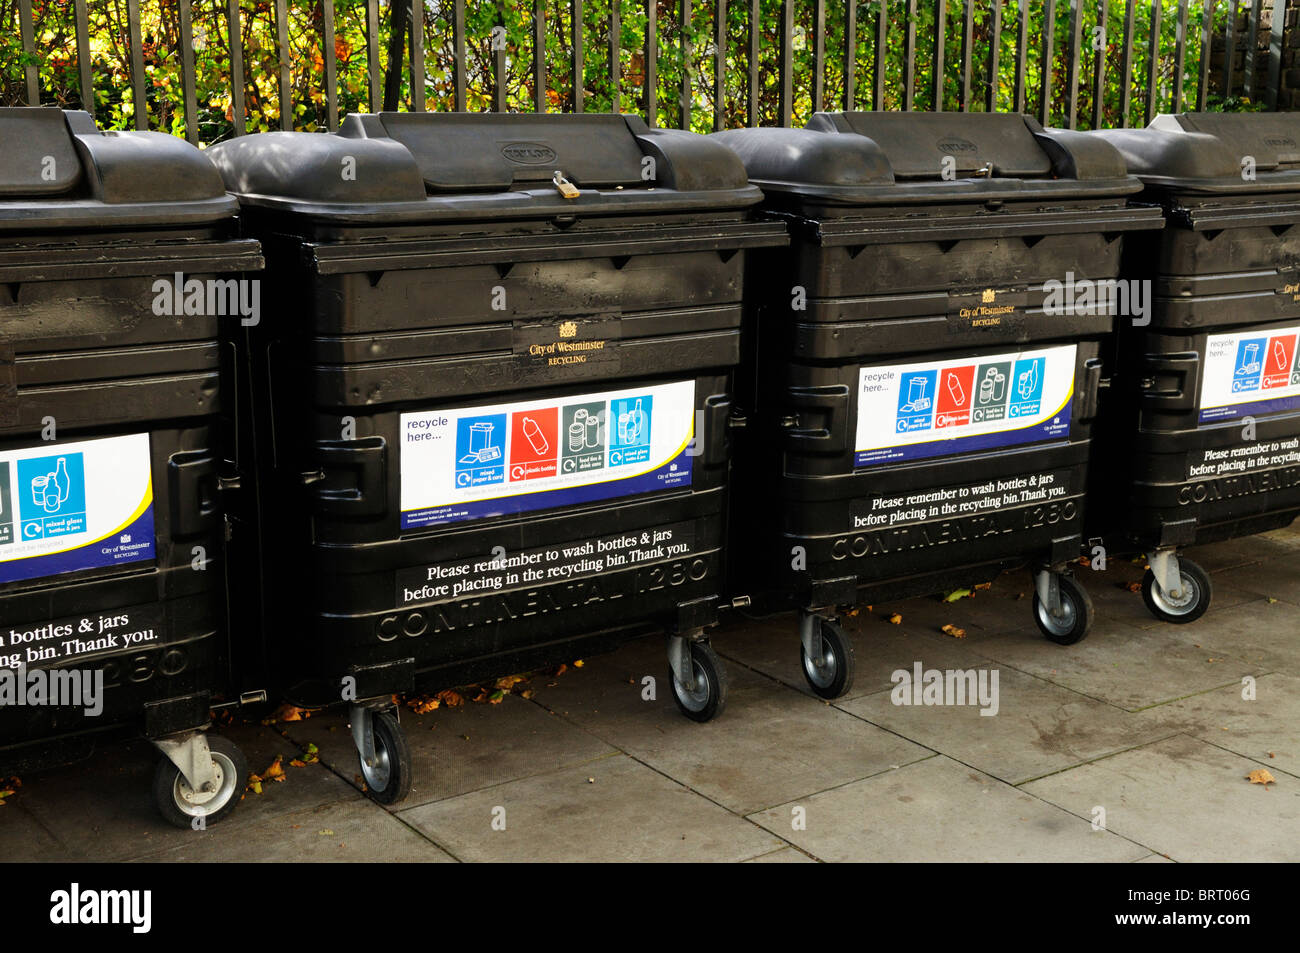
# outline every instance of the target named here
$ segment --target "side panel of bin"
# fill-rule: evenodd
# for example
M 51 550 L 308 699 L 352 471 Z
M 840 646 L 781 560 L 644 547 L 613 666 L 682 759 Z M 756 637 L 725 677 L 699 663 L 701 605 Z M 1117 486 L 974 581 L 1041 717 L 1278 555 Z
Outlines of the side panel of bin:
M 62 192 L 40 194 L 11 184 L 0 197 L 0 283 L 0 621 L 0 664 L 12 674 L 43 672 L 51 691 L 56 670 L 76 675 L 87 706 L 7 706 L 0 720 L 0 760 L 15 770 L 83 754 L 97 735 L 124 729 L 155 737 L 206 724 L 214 695 L 231 685 L 229 649 L 224 626 L 224 536 L 216 482 L 222 471 L 223 414 L 217 315 L 185 305 L 186 284 L 204 289 L 224 272 L 260 266 L 256 243 L 234 240 L 234 206 L 213 170 L 198 154 L 162 135 L 149 144 L 171 171 L 144 184 L 131 167 L 133 142 L 120 143 L 97 133 L 87 117 L 51 110 L 0 111 L 0 127 L 78 169 Z M 86 200 L 94 193 L 113 205 Z
M 660 155 L 659 183 L 640 179 L 642 152 L 622 117 L 593 117 L 636 150 L 627 173 L 611 176 L 607 167 L 569 175 L 583 189 L 602 174 L 618 187 L 564 205 L 548 178 L 542 191 L 442 200 L 433 184 L 422 222 L 345 222 L 250 205 L 249 226 L 268 236 L 268 255 L 287 293 L 282 319 L 253 330 L 254 380 L 267 384 L 273 405 L 257 414 L 277 424 L 265 448 L 276 490 L 267 521 L 268 608 L 279 600 L 303 635 L 285 660 L 296 698 L 338 699 L 338 677 L 352 674 L 360 696 L 440 687 L 556 661 L 648 632 L 691 631 L 714 622 L 721 593 L 732 368 L 738 360 L 745 248 L 784 240 L 780 225 L 754 222 L 746 208 L 759 198 L 729 153 L 709 144 L 695 174 L 722 159 L 724 185 L 698 185 L 693 209 L 675 210 L 682 192 L 670 188 L 671 159 Z M 511 117 L 496 138 L 516 144 L 548 128 L 529 117 Z M 522 212 L 485 221 L 486 200 L 520 202 Z M 709 208 L 709 188 L 742 193 L 743 202 Z M 571 167 L 560 132 L 549 127 L 558 166 Z M 457 136 L 458 117 L 436 117 L 449 137 Z M 422 148 L 417 125 L 403 131 L 412 149 Z M 525 203 L 551 205 L 556 214 L 537 215 Z M 449 201 L 463 203 L 461 215 L 438 212 Z M 612 210 L 599 202 L 623 202 L 630 211 Z

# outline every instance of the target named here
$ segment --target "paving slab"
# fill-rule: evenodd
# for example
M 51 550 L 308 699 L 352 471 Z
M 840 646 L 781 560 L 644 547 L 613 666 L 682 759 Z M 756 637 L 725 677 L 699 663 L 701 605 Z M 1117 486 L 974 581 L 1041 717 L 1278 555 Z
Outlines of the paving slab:
M 429 802 L 611 754 L 615 750 L 591 734 L 515 694 L 508 694 L 499 705 L 469 702 L 457 707 L 445 706 L 421 716 L 404 707 L 399 718 L 413 756 L 413 791 L 402 807 Z M 357 753 L 349 730 L 346 708 L 322 711 L 302 721 L 284 723 L 280 727 L 299 744 L 316 743 L 323 760 L 359 789 L 361 784 Z
M 1271 603 L 1265 598 L 1229 608 L 1217 606 L 1218 592 L 1216 588 L 1215 603 L 1201 619 L 1184 627 L 1204 644 L 1214 646 L 1265 671 L 1277 671 L 1292 675 L 1300 675 L 1300 606 L 1284 601 Z
M 1090 816 L 1094 805 L 1106 808 L 1106 828 L 1179 862 L 1300 861 L 1300 782 L 1290 775 L 1279 775 L 1279 784 L 1266 786 L 1247 782 L 1246 775 L 1260 764 L 1194 737 L 1179 735 L 1026 784 L 1021 789 L 1081 816 Z
M 21 797 L 22 806 L 56 839 L 70 859 L 104 861 L 126 860 L 186 843 L 196 832 L 174 828 L 158 814 L 152 798 L 153 773 L 161 757 L 153 747 L 141 741 L 101 748 L 88 761 L 24 777 L 24 787 L 11 801 Z M 286 780 L 264 783 L 262 795 L 249 792 L 231 814 L 210 829 L 209 836 L 240 841 L 244 830 L 267 818 L 359 797 L 358 793 L 321 764 L 295 768 L 288 763 L 298 752 L 286 739 L 259 724 L 217 729 L 242 749 L 253 772 L 261 772 L 282 754 Z
M 1152 851 L 1106 831 L 1092 831 L 1091 823 L 947 758 L 939 756 L 750 816 L 752 820 L 821 860 L 835 862 L 991 862 L 1136 861 Z M 802 808 L 805 830 L 794 830 L 795 808 Z
M 842 705 L 843 710 L 1002 780 L 1013 784 L 1157 739 L 1172 733 L 1153 722 L 1138 723 L 1123 710 L 991 661 L 985 667 L 998 673 L 998 707 L 995 716 L 981 715 L 979 705 L 895 705 L 892 690 L 852 700 Z M 922 658 L 924 669 L 935 668 Z
M 1254 700 L 1243 697 L 1248 687 L 1241 683 L 1174 702 L 1140 713 L 1140 718 L 1159 723 L 1167 729 L 1179 731 L 1258 762 L 1276 775 L 1281 771 L 1300 778 L 1300 678 L 1275 673 L 1256 678 L 1253 688 Z
M 792 847 L 785 847 L 773 852 L 749 859 L 743 863 L 817 863 L 814 859 L 802 852 Z
M 464 861 L 533 862 L 664 862 L 739 861 L 767 854 L 786 843 L 624 754 L 615 756 L 404 810 L 397 816 Z M 504 817 L 505 830 L 493 830 L 494 817 Z
M 455 862 L 454 858 L 393 816 L 365 800 L 351 800 L 278 816 L 245 827 L 235 836 L 227 836 L 218 828 L 190 834 L 182 845 L 140 858 L 136 862 L 258 862 L 269 863 L 373 862 Z
M 10 797 L 0 809 L 0 857 L 8 861 L 43 862 L 64 862 L 76 859 L 76 854 L 66 847 L 25 808 L 17 794 Z
M 1168 625 L 1148 630 L 1099 616 L 1084 641 L 1071 646 L 1060 646 L 1045 639 L 1029 640 L 1014 632 L 999 634 L 978 641 L 978 652 L 1001 663 L 1087 696 L 1131 711 L 1238 682 L 1242 676 L 1261 674 L 1263 665 L 1232 656 L 1230 636 L 1210 627 Z
M 706 725 L 683 718 L 672 700 L 666 670 L 656 683 L 656 700 L 646 701 L 638 673 L 659 671 L 662 646 L 643 640 L 627 644 L 613 655 L 587 660 L 582 679 L 561 679 L 556 687 L 539 689 L 535 700 L 655 769 L 741 815 L 931 755 L 925 748 L 853 718 L 827 703 L 737 665 L 728 666 L 730 686 L 727 711 Z
M 963 640 L 948 637 L 938 640 L 925 639 L 918 624 L 907 620 L 896 626 L 864 610 L 855 617 L 845 616 L 840 623 L 854 648 L 856 675 L 853 688 L 840 699 L 847 700 L 892 687 L 891 674 L 900 667 L 910 669 L 913 662 L 921 653 L 946 667 L 967 667 L 978 663 L 982 656 L 965 647 Z M 803 672 L 796 614 L 788 613 L 758 622 L 747 622 L 722 629 L 714 639 L 714 645 L 725 658 L 755 670 L 813 698 L 818 698 L 808 686 Z M 912 602 L 901 604 L 910 608 Z
M 1247 564 L 1212 574 L 1212 582 L 1215 586 L 1215 602 L 1217 600 L 1220 581 L 1263 597 L 1286 601 L 1294 605 L 1300 605 L 1300 550 L 1289 548 L 1286 556 Z

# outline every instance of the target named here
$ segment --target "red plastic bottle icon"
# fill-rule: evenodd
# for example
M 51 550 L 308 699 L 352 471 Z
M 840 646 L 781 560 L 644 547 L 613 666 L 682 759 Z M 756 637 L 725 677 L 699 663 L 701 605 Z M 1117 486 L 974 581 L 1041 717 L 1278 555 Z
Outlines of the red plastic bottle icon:
M 950 372 L 947 376 L 947 386 L 955 405 L 959 408 L 964 405 L 965 397 L 964 390 L 959 379 L 956 374 Z
M 549 449 L 549 443 L 536 422 L 530 417 L 524 416 L 522 426 L 523 432 L 535 452 L 539 455 L 545 455 Z

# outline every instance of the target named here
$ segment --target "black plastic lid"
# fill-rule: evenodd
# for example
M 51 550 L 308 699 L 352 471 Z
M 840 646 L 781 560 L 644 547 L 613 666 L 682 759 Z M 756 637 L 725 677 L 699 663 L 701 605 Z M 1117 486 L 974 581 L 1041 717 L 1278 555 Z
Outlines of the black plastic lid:
M 1183 113 L 1158 115 L 1144 130 L 1100 130 L 1091 134 L 1112 143 L 1122 155 L 1130 172 L 1150 186 L 1191 193 L 1216 194 L 1283 192 L 1300 191 L 1300 113 Z
M 639 117 L 614 114 L 524 114 L 382 113 L 347 116 L 337 134 L 279 132 L 248 136 L 214 146 L 206 152 L 243 203 L 345 224 L 409 223 L 461 219 L 502 219 L 747 207 L 759 202 L 762 194 L 748 183 L 743 166 L 732 153 L 707 137 L 677 130 L 649 129 Z M 568 199 L 554 182 L 557 172 L 578 192 Z
M 151 132 L 101 132 L 87 113 L 44 107 L 0 108 L 0 230 L 39 230 L 96 227 L 110 228 L 197 224 L 230 218 L 239 207 L 226 193 L 219 174 L 198 149 L 173 136 Z
M 1016 113 L 816 113 L 805 129 L 737 129 L 712 134 L 742 157 L 751 180 L 766 191 L 788 193 L 824 204 L 853 205 L 920 204 L 1029 200 L 1040 196 L 1058 198 L 1128 195 L 1141 189 L 1139 181 L 1128 175 L 1118 152 L 1108 144 L 1077 132 L 1042 128 L 1034 119 Z

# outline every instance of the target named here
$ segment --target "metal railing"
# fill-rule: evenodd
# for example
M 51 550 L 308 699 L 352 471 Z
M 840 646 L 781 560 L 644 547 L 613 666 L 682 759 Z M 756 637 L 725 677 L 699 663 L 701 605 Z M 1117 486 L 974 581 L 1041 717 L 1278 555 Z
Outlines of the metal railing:
M 334 129 L 346 111 L 392 109 L 575 111 L 616 109 L 641 113 L 650 123 L 705 131 L 738 125 L 799 124 L 818 108 L 1009 110 L 1031 112 L 1047 125 L 1094 127 L 1142 124 L 1162 110 L 1282 106 L 1286 21 L 1281 0 L 883 0 L 826 4 L 825 0 L 587 0 L 536 0 L 509 6 L 502 2 L 330 0 L 0 0 L 0 104 L 49 104 L 93 109 L 103 126 L 166 129 L 204 143 L 262 128 Z

